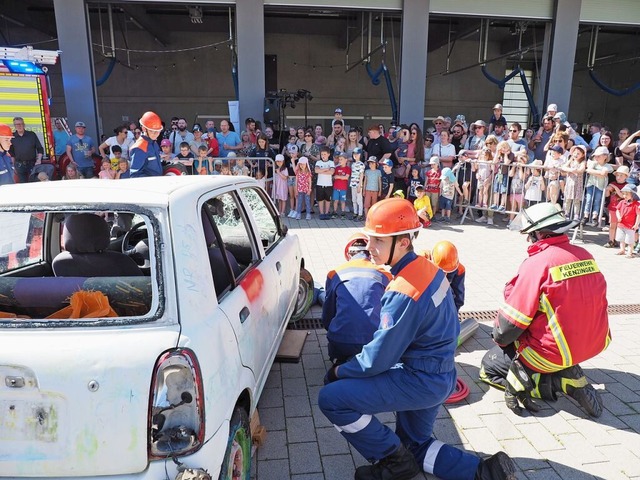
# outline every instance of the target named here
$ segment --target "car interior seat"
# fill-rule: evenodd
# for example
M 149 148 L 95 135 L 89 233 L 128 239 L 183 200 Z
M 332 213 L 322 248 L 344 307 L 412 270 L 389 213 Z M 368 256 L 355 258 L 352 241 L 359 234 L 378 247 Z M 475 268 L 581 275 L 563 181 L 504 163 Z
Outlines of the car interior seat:
M 90 213 L 80 213 L 70 215 L 65 219 L 62 240 L 64 250 L 53 259 L 52 266 L 54 275 L 58 277 L 89 277 L 142 276 L 142 272 L 134 260 L 122 253 L 108 250 L 110 242 L 110 230 L 106 221 L 100 216 Z

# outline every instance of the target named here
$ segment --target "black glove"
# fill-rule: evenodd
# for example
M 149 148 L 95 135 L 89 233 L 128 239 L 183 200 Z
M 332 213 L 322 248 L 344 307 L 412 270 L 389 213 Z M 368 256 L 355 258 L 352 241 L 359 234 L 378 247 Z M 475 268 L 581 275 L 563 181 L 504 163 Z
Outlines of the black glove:
M 339 379 L 338 378 L 336 374 L 337 367 L 338 369 L 338 364 L 333 364 L 330 368 L 326 373 L 324 379 L 324 385 L 326 385 L 335 381 Z
M 540 408 L 529 396 L 529 392 L 533 391 L 534 385 L 526 369 L 517 358 L 512 361 L 507 378 L 507 383 L 505 389 L 505 402 L 508 408 L 518 415 L 522 415 L 522 409 L 519 404 L 520 401 L 525 409 L 531 412 L 538 412 Z

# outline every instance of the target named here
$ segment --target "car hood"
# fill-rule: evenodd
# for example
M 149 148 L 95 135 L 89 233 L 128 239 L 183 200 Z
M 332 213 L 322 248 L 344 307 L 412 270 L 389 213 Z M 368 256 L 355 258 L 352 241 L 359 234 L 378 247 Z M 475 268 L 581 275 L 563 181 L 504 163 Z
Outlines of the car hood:
M 151 378 L 156 359 L 164 351 L 177 345 L 179 335 L 178 327 L 138 327 L 58 329 L 8 329 L 0 332 L 3 347 L 0 351 L 0 471 L 2 475 L 22 477 L 54 476 L 63 477 L 124 474 L 143 471 L 147 466 L 147 424 Z

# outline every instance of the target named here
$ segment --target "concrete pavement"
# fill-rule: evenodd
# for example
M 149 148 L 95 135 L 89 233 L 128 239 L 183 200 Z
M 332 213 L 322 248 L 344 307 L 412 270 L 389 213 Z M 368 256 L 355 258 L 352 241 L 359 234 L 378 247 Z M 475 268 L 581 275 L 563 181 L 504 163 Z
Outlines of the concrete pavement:
M 478 367 L 485 352 L 492 344 L 490 320 L 483 322 L 475 336 L 460 347 L 456 358 L 459 376 L 470 387 L 470 395 L 460 403 L 442 408 L 435 425 L 435 434 L 438 439 L 484 456 L 503 449 L 514 458 L 519 468 L 518 479 L 617 479 L 640 478 L 640 333 L 637 327 L 640 320 L 640 312 L 634 307 L 628 309 L 632 314 L 610 316 L 613 340 L 607 351 L 582 365 L 590 380 L 602 395 L 606 409 L 601 418 L 592 420 L 571 399 L 562 396 L 556 403 L 541 402 L 544 408 L 539 414 L 518 417 L 505 407 L 502 393 L 478 382 Z M 274 364 L 259 404 L 260 417 L 267 430 L 267 442 L 255 454 L 252 478 L 259 480 L 297 479 L 312 480 L 333 480 L 352 479 L 355 468 L 366 461 L 344 440 L 317 408 L 317 399 L 326 367 L 330 364 L 326 352 L 326 336 L 323 330 L 309 330 L 300 364 Z M 467 297 L 464 312 L 479 312 L 496 309 L 501 299 L 502 287 L 515 273 L 526 252 L 526 237 L 500 228 L 468 223 L 463 226 L 452 224 L 423 230 L 416 242 L 416 248 L 428 248 L 438 240 L 447 239 L 457 244 L 461 260 L 467 268 Z M 343 261 L 343 248 L 347 238 L 363 224 L 340 220 L 287 221 L 291 230 L 300 236 L 307 267 L 317 281 L 323 282 L 327 271 Z M 609 305 L 627 305 L 640 303 L 637 286 L 640 281 L 640 259 L 626 259 L 601 246 L 606 240 L 605 234 L 591 230 L 585 234 L 586 247 L 595 257 L 608 282 Z M 394 415 L 390 413 L 378 416 L 391 426 L 394 422 Z M 320 309 L 316 306 L 307 317 L 319 318 Z M 415 478 L 434 478 L 423 474 Z

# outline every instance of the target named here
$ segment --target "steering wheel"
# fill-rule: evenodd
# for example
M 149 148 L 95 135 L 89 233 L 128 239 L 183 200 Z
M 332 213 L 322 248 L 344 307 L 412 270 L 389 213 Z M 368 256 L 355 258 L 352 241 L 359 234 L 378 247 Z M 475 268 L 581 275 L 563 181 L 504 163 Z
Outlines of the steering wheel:
M 131 257 L 141 269 L 151 269 L 150 255 L 148 243 L 148 231 L 145 222 L 139 222 L 131 227 L 131 229 L 127 231 L 122 240 L 122 253 L 123 253 Z

